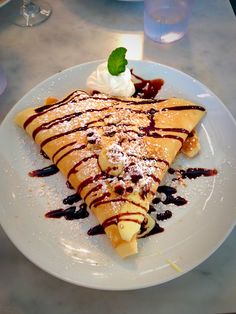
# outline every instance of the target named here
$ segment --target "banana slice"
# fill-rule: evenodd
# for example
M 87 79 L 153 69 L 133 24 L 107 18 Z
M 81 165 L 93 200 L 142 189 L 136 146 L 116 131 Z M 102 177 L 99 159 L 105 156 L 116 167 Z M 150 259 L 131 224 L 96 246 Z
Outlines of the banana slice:
M 100 165 L 101 170 L 113 176 L 117 176 L 121 174 L 124 168 L 125 161 L 124 154 L 121 149 L 122 148 L 118 145 L 114 144 L 106 148 L 103 148 L 100 153 L 98 159 L 99 167 Z

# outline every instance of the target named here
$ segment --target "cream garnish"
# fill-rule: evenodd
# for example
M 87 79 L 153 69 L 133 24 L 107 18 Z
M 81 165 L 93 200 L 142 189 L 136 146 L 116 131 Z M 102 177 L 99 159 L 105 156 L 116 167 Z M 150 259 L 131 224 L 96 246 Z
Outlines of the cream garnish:
M 110 74 L 107 67 L 107 62 L 104 63 L 100 64 L 94 72 L 88 77 L 87 82 L 87 86 L 89 89 L 97 91 L 111 96 L 115 96 L 128 97 L 133 95 L 135 91 L 134 83 L 132 82 L 131 77 L 131 73 L 127 66 L 125 72 L 123 72 L 116 76 Z

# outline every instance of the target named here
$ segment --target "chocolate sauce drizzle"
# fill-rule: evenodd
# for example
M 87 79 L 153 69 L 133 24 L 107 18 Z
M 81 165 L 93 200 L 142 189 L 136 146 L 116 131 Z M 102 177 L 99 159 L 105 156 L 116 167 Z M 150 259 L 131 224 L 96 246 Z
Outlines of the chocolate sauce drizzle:
M 155 224 L 153 228 L 146 234 L 141 237 L 144 238 L 145 238 L 149 236 L 154 235 L 159 233 L 164 232 L 164 228 L 162 227 L 155 221 Z M 142 225 L 141 223 L 140 234 L 141 234 L 145 232 L 146 231 L 146 227 L 144 223 Z
M 74 91 L 65 98 L 62 100 L 55 103 L 49 104 L 42 106 L 39 107 L 35 109 L 36 114 L 37 113 L 41 113 L 46 111 L 47 112 L 50 110 L 47 110 L 55 107 L 60 107 L 58 106 L 63 105 L 69 101 L 74 101 L 75 97 L 79 95 L 78 94 L 77 91 Z
M 50 211 L 45 214 L 45 217 L 48 218 L 59 218 L 63 217 L 67 220 L 83 219 L 89 216 L 89 212 L 87 211 L 87 207 L 85 203 L 84 203 L 80 205 L 78 210 L 76 210 L 76 206 L 71 206 L 65 209 L 59 209 Z
M 149 136 L 157 138 L 161 137 L 166 138 L 171 138 L 183 142 L 183 137 L 171 134 L 162 134 L 155 132 L 158 130 L 164 132 L 184 133 L 188 134 L 189 132 L 183 129 L 159 128 L 159 129 L 155 127 L 155 123 L 154 118 L 155 113 L 161 111 L 158 109 L 153 109 L 146 111 L 139 110 L 135 110 L 128 106 L 124 108 L 120 107 L 116 108 L 114 103 L 112 106 L 106 106 L 102 108 L 96 109 L 88 109 L 83 111 L 79 111 L 72 114 L 66 115 L 62 117 L 54 119 L 48 122 L 43 123 L 33 131 L 32 135 L 34 139 L 40 131 L 51 128 L 58 124 L 70 121 L 76 117 L 89 112 L 96 112 L 105 111 L 112 107 L 116 110 L 127 110 L 133 112 L 137 114 L 144 114 L 149 116 L 150 122 L 149 126 L 141 128 L 139 129 L 143 132 L 137 132 L 138 136 Z M 76 105 L 83 100 L 93 97 L 88 95 L 87 96 L 75 99 L 77 100 L 75 102 L 74 98 L 79 95 L 76 91 L 70 95 L 64 100 L 60 102 L 53 104 L 40 107 L 35 110 L 35 114 L 28 118 L 24 124 L 24 129 L 36 118 L 48 112 L 56 109 L 60 107 L 68 104 L 67 101 L 70 100 L 70 103 L 76 102 Z M 42 141 L 41 146 L 41 150 L 47 144 L 55 140 L 67 135 L 82 131 L 86 131 L 91 125 L 102 121 L 106 118 L 110 117 L 110 113 L 104 117 L 95 121 L 91 121 L 84 125 L 52 136 Z M 167 107 L 162 109 L 163 112 L 167 111 L 180 110 L 206 110 L 200 106 L 176 106 L 174 107 Z M 144 102 L 140 101 L 136 102 L 119 100 L 119 103 L 124 102 L 129 105 L 134 104 L 141 104 Z M 114 98 L 101 98 L 96 98 L 105 102 Z M 109 136 L 113 136 L 116 134 L 113 132 L 106 135 Z M 130 132 L 135 132 L 132 130 L 126 130 L 125 133 Z M 99 128 L 99 125 L 95 125 L 94 128 Z M 51 158 L 54 160 L 56 154 Z M 144 103 L 151 103 L 145 100 Z M 107 126 L 112 125 L 111 123 L 108 123 Z M 66 145 L 72 145 L 71 143 Z
M 77 90 L 61 101 L 50 105 L 46 105 L 39 107 L 35 109 L 35 114 L 29 117 L 25 122 L 23 126 L 25 130 L 31 122 L 32 123 L 36 118 L 45 114 L 62 106 L 67 106 L 69 101 L 71 104 L 80 102 L 85 100 L 92 99 L 90 98 L 100 100 L 104 102 L 111 100 L 116 101 L 120 103 L 124 103 L 132 105 L 138 105 L 146 103 L 155 103 L 158 101 L 156 100 L 147 100 L 133 101 L 111 97 L 110 98 L 89 96 L 90 95 L 86 94 L 82 97 L 78 98 L 79 94 Z M 90 112 L 106 110 L 115 105 L 113 105 L 108 107 L 97 109 L 90 109 L 76 113 L 77 114 L 79 114 L 76 116 L 83 114 Z M 43 129 L 45 127 L 51 127 L 50 124 L 64 122 L 65 117 L 62 117 L 60 121 L 56 119 L 51 121 L 43 125 Z M 74 117 L 70 116 L 67 116 L 68 119 L 73 119 L 75 116 Z M 35 138 L 37 134 L 34 134 Z
M 105 234 L 105 232 L 104 227 L 100 224 L 97 225 L 91 228 L 87 231 L 87 233 L 89 236 L 93 236 Z M 164 228 L 160 227 L 160 226 L 156 221 L 154 227 L 150 232 L 143 236 L 141 237 L 143 238 L 148 237 L 148 236 L 163 232 L 164 230 Z M 146 230 L 145 224 L 143 223 L 142 222 L 140 229 L 140 234 L 144 233 Z
M 86 157 L 82 159 L 73 166 L 68 173 L 67 178 L 68 180 L 72 174 L 76 174 L 77 172 L 77 168 L 83 163 L 89 160 L 95 158 L 96 160 L 98 156 L 97 154 L 93 154 L 93 155 Z
M 218 171 L 215 169 L 197 168 L 189 168 L 185 170 L 181 169 L 177 169 L 169 168 L 168 172 L 171 174 L 177 174 L 178 177 L 177 178 L 173 178 L 173 181 L 178 180 L 179 178 L 183 179 L 187 178 L 191 179 L 195 179 L 202 176 L 206 177 L 213 176 L 217 175 Z
M 156 218 L 159 222 L 160 221 L 166 220 L 172 217 L 172 212 L 169 210 L 165 210 L 165 212 L 161 213 L 157 213 Z
M 98 235 L 105 234 L 105 231 L 102 225 L 100 224 L 97 225 L 91 228 L 87 231 L 87 233 L 89 236 L 93 236 Z
M 74 189 L 70 182 L 67 180 L 66 183 L 67 188 L 73 190 Z
M 167 198 L 163 201 L 158 197 L 154 198 L 152 202 L 154 204 L 162 203 L 166 205 L 171 204 L 173 204 L 177 206 L 182 206 L 186 204 L 187 202 L 188 201 L 179 196 L 175 196 L 173 195 L 177 193 L 177 189 L 173 187 L 162 185 L 164 186 L 159 186 L 157 191 L 160 193 L 164 193 L 166 197 Z
M 72 146 L 78 142 L 74 141 L 70 143 L 69 143 L 65 145 L 64 145 L 57 150 L 53 155 L 52 157 L 52 161 L 55 162 L 55 158 L 59 153 L 65 149 L 70 146 Z
M 65 209 L 62 208 L 55 210 L 50 211 L 45 214 L 45 217 L 50 218 L 59 218 L 63 217 L 67 220 L 83 219 L 89 216 L 89 212 L 87 210 L 87 205 L 84 203 L 80 204 L 78 211 L 75 206 L 71 206 Z M 75 193 L 63 199 L 63 204 L 68 205 L 72 205 L 82 200 L 80 196 L 76 193 Z
M 36 118 L 56 109 L 63 106 L 74 103 L 80 109 L 79 102 L 93 98 L 101 101 L 104 107 L 97 109 L 91 109 L 83 110 L 54 119 L 48 122 L 44 122 L 33 131 L 32 136 L 35 139 L 39 132 L 50 129 L 57 125 L 65 122 L 69 122 L 76 117 L 92 112 L 108 111 L 112 106 L 114 110 L 125 111 L 129 111 L 138 114 L 146 115 L 149 120 L 149 124 L 144 127 L 140 127 L 137 131 L 130 129 L 123 129 L 122 132 L 127 133 L 131 132 L 135 133 L 140 137 L 167 138 L 179 141 L 181 145 L 190 131 L 182 128 L 158 128 L 155 124 L 155 114 L 160 112 L 158 105 L 154 108 L 143 111 L 138 109 L 138 105 L 156 103 L 165 100 L 154 100 L 154 99 L 164 83 L 162 79 L 150 80 L 145 80 L 131 72 L 133 76 L 141 82 L 135 83 L 136 91 L 135 96 L 149 98 L 149 100 L 141 100 L 137 99 L 137 101 L 123 100 L 114 97 L 110 98 L 93 96 L 76 91 L 71 94 L 61 101 L 35 109 L 35 114 L 28 118 L 23 125 L 26 129 Z M 57 167 L 60 161 L 70 154 L 76 151 L 85 149 L 87 145 L 82 145 L 75 147 L 77 141 L 72 141 L 58 149 L 51 158 L 54 164 L 42 169 L 34 170 L 28 174 L 31 176 L 45 177 L 56 173 L 59 171 Z M 42 153 L 44 146 L 53 141 L 74 133 L 88 130 L 92 125 L 93 129 L 115 125 L 115 123 L 107 123 L 103 125 L 96 124 L 103 121 L 111 116 L 110 113 L 100 118 L 89 122 L 83 125 L 49 137 L 40 143 Z M 71 206 L 65 209 L 62 208 L 48 212 L 45 216 L 48 218 L 59 218 L 63 217 L 68 220 L 88 218 L 87 206 L 83 203 L 79 205 L 79 209 L 75 206 Z M 114 199 L 109 199 L 110 193 L 106 192 L 92 201 L 88 206 L 96 208 L 101 205 L 117 202 L 129 202 L 136 206 L 145 210 L 142 205 L 121 197 L 125 192 L 132 193 L 133 187 L 127 187 L 126 190 L 121 186 L 117 186 L 114 192 L 121 196 Z M 90 184 L 100 180 L 112 177 L 107 173 L 102 172 L 98 174 L 90 177 L 80 183 L 75 194 L 70 195 L 63 200 L 63 205 L 72 205 L 81 200 L 80 194 L 82 190 Z M 171 187 L 164 186 L 160 186 L 157 192 L 166 194 L 166 199 L 163 201 L 157 197 L 153 199 L 153 204 L 157 204 L 161 202 L 166 205 L 171 204 L 182 206 L 188 202 L 179 196 L 176 196 L 177 190 Z M 104 229 L 111 225 L 123 220 L 136 222 L 141 224 L 139 220 L 132 217 L 136 213 L 119 214 L 104 221 L 102 225 L 95 226 L 88 231 L 88 235 L 104 233 Z M 93 155 L 84 157 L 69 170 L 67 178 L 67 186 L 71 188 L 69 181 L 71 175 L 76 174 L 80 165 L 92 158 L 97 159 L 98 155 L 94 154 Z M 191 110 L 197 110 L 204 111 L 204 107 L 192 105 L 194 106 L 184 106 L 166 107 L 161 109 L 162 112 L 170 111 Z M 156 220 L 162 220 L 170 218 L 172 213 L 168 210 L 163 213 L 156 215 Z M 92 193 L 96 192 L 103 187 L 99 182 L 95 187 L 91 188 L 84 197 L 84 201 Z M 164 230 L 157 223 L 150 234 L 160 233 Z M 131 180 L 135 185 L 143 176 L 135 174 L 131 176 Z M 189 171 L 185 173 L 180 171 L 182 178 L 189 178 L 194 176 L 193 172 Z M 157 162 L 162 162 L 169 167 L 169 161 L 151 158 Z M 115 136 L 117 132 L 113 131 L 102 134 L 111 137 Z M 156 182 L 160 183 L 160 179 L 151 174 L 150 177 Z M 125 103 L 127 107 L 116 107 L 116 104 Z M 118 125 L 128 127 L 133 125 L 128 123 Z M 110 100 L 116 101 L 111 105 L 105 104 Z M 144 199 L 149 191 L 142 191 Z M 206 171 L 204 175 L 216 175 L 211 174 Z M 90 144 L 96 144 L 92 139 Z M 137 109 L 132 107 L 132 105 L 137 106 Z M 142 214 L 137 211 L 137 216 Z M 196 168 L 199 172 L 201 168 Z M 141 225 L 141 229 L 145 227 Z
M 82 200 L 81 196 L 79 194 L 75 193 L 75 194 L 70 195 L 67 197 L 63 199 L 63 204 L 67 205 L 71 205 L 78 202 L 78 201 Z
M 41 155 L 46 159 L 50 159 L 46 153 L 41 149 L 40 152 Z
M 56 165 L 52 164 L 53 165 L 50 165 L 41 169 L 34 170 L 28 173 L 29 176 L 34 177 L 45 177 L 53 175 L 59 172 L 59 170 Z
M 59 162 L 64 158 L 69 155 L 73 152 L 77 151 L 82 150 L 88 146 L 86 145 L 81 145 L 81 146 L 73 148 L 74 149 L 71 149 L 65 153 L 59 158 L 58 159 L 55 164 L 58 165 Z M 67 146 L 69 145 L 64 145 Z
M 87 210 L 87 205 L 83 202 L 77 211 L 76 206 L 71 206 L 65 209 L 61 208 L 56 210 L 50 211 L 45 214 L 45 217 L 50 218 L 59 218 L 63 217 L 67 220 L 83 219 L 89 216 L 89 212 Z M 162 201 L 160 197 L 155 197 L 152 202 L 155 205 L 162 202 L 164 205 L 173 204 L 177 206 L 182 206 L 186 204 L 187 200 L 179 196 L 175 196 L 177 189 L 173 187 L 164 185 L 165 186 L 159 186 L 157 192 L 165 194 L 166 198 Z M 105 233 L 104 229 L 111 225 L 123 220 L 137 222 L 135 223 L 140 223 L 139 219 L 128 218 L 129 215 L 135 215 L 135 213 L 127 213 L 116 215 L 104 221 L 103 225 L 97 225 L 88 230 L 88 235 L 96 235 Z M 217 169 L 192 168 L 177 170 L 170 168 L 169 171 L 172 174 L 176 173 L 181 174 L 183 178 L 187 178 L 194 179 L 202 175 L 205 176 L 213 176 L 217 174 Z M 114 202 L 126 202 L 128 201 L 133 204 L 144 209 L 141 205 L 129 200 L 121 198 L 110 200 L 103 200 L 110 196 L 109 191 L 93 201 L 90 205 L 96 207 L 103 204 Z M 72 205 L 76 202 L 81 201 L 81 197 L 77 192 L 63 199 L 63 204 L 68 205 Z M 52 166 L 30 172 L 29 175 L 39 177 L 53 175 L 46 169 Z M 168 219 L 172 217 L 172 212 L 169 210 L 165 210 L 164 212 L 156 213 L 156 221 L 160 221 Z M 155 227 L 146 235 L 144 237 L 165 231 L 157 222 L 156 222 Z M 85 200 L 90 193 L 98 191 L 103 186 L 100 184 L 91 189 L 86 195 Z M 156 209 L 151 204 L 148 213 L 156 212 Z M 122 194 L 125 192 L 118 189 L 116 189 L 116 194 Z M 144 232 L 144 225 L 141 224 L 141 233 Z M 131 193 L 132 187 L 128 187 L 127 189 Z M 140 212 L 136 212 L 137 216 L 141 214 Z M 93 182 L 92 177 L 88 180 Z M 98 177 L 94 179 L 97 181 Z M 123 219 L 121 215 L 125 216 Z M 101 177 L 103 174 L 99 174 Z
M 160 79 L 146 80 L 141 77 L 134 74 L 133 69 L 131 69 L 131 75 L 140 82 L 135 83 L 135 94 L 132 96 L 148 99 L 154 99 L 160 90 L 164 83 L 164 80 Z

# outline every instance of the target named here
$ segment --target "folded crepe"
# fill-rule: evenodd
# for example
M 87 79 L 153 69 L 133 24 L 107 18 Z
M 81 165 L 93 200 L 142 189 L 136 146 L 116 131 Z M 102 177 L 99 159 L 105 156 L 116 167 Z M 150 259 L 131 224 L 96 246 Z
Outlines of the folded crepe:
M 59 169 L 93 212 L 104 229 L 113 246 L 121 257 L 125 257 L 137 253 L 137 238 L 140 232 L 141 225 L 146 224 L 146 230 L 150 230 L 154 225 L 154 221 L 148 214 L 149 206 L 163 177 L 187 138 L 206 112 L 203 107 L 183 99 L 172 98 L 162 101 L 133 98 L 117 98 L 104 95 L 96 95 L 92 96 L 83 91 L 77 90 L 61 101 L 35 108 L 29 108 L 17 114 L 16 119 L 17 124 L 24 128 L 27 132 Z

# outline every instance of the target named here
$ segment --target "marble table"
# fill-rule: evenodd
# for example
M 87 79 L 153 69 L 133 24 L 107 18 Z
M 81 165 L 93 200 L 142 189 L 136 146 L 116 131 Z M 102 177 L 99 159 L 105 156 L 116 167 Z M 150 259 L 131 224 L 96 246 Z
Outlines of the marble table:
M 161 45 L 153 42 L 143 36 L 143 2 L 132 3 L 103 0 L 48 0 L 53 8 L 53 13 L 48 21 L 36 27 L 28 29 L 18 27 L 13 24 L 20 1 L 12 1 L 0 9 L 0 64 L 6 74 L 8 83 L 7 89 L 0 97 L 0 121 L 11 108 L 24 94 L 41 81 L 55 73 L 76 64 L 107 57 L 111 50 L 118 46 L 127 46 L 129 59 L 147 59 L 169 65 L 181 70 L 201 81 L 217 94 L 236 118 L 235 94 L 236 52 L 236 43 L 235 18 L 229 1 L 215 0 L 206 1 L 202 0 L 195 1 L 188 34 L 181 41 L 168 45 Z M 215 253 L 199 266 L 190 272 L 168 283 L 146 289 L 126 292 L 107 292 L 84 288 L 72 285 L 50 276 L 28 261 L 12 244 L 2 230 L 0 230 L 0 314 L 83 313 L 169 313 L 231 313 L 236 311 L 236 230 L 234 230 L 224 243 Z

